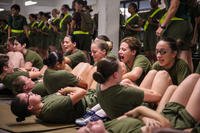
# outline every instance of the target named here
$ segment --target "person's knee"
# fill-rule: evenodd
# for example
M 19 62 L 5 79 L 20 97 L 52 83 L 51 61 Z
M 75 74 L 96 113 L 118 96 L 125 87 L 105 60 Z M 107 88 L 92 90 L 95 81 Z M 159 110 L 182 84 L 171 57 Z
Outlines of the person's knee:
M 121 84 L 133 84 L 133 82 L 129 79 L 125 78 L 127 79 L 123 79 L 121 82 Z
M 158 71 L 156 75 L 156 76 L 160 78 L 169 79 L 170 78 L 171 80 L 169 73 L 167 71 L 163 70 L 159 71 Z
M 195 79 L 200 77 L 200 75 L 196 73 L 194 73 L 190 74 L 187 78 L 192 79 L 190 80 Z
M 168 81 L 169 84 L 172 84 L 172 80 L 168 72 L 164 70 L 160 70 L 162 71 L 158 71 L 156 75 L 157 78 L 162 79 L 164 80 L 162 81 Z
M 155 70 L 150 70 L 148 73 L 148 75 L 154 75 L 159 71 Z
M 163 70 L 160 71 L 159 72 L 158 70 L 157 75 L 166 77 L 170 75 L 169 74 L 167 71 Z

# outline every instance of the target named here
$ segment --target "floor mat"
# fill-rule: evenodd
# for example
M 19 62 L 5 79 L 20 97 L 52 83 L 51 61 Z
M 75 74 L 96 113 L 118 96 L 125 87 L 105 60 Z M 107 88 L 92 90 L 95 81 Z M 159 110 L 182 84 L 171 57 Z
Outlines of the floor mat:
M 66 131 L 71 133 L 75 133 L 76 131 L 76 126 L 73 124 L 69 125 L 63 124 L 51 124 L 41 123 L 37 122 L 35 116 L 27 117 L 25 121 L 21 122 L 16 122 L 16 118 L 12 113 L 10 110 L 10 105 L 9 105 L 5 103 L 0 103 L 0 129 L 2 129 L 11 132 L 21 132 L 19 133 L 26 132 L 55 132 L 56 133 L 60 132 L 64 132 Z

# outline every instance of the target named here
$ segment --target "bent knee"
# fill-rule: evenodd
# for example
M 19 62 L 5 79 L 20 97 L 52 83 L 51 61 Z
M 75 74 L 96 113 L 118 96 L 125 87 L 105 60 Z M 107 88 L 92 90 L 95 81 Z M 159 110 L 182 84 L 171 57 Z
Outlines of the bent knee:
M 199 78 L 200 78 L 200 74 L 196 73 L 194 73 L 190 74 L 187 78 L 193 79 L 196 78 L 194 79 Z
M 164 70 L 160 70 L 162 71 L 158 71 L 157 74 L 158 76 L 165 77 L 169 77 L 170 76 L 168 72 Z
M 159 71 L 155 70 L 150 70 L 148 73 L 148 75 L 157 75 L 155 74 Z

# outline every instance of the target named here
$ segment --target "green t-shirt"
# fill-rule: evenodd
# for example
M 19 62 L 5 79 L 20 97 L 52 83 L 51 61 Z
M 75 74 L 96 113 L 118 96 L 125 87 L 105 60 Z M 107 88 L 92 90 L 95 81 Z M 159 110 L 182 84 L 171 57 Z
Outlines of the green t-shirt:
M 71 15 L 69 15 L 62 21 L 62 18 L 60 19 L 60 23 L 61 23 L 61 21 L 62 21 L 62 24 L 61 24 L 62 26 L 60 28 L 61 28 L 60 31 L 66 35 L 66 31 L 68 30 L 68 27 L 66 26 L 71 23 L 70 22 L 72 21 L 72 18 Z M 59 24 L 60 25 L 60 24 Z
M 84 52 L 78 49 L 73 53 L 68 55 L 67 53 L 63 55 L 67 57 L 71 60 L 71 63 L 69 64 L 71 68 L 73 68 L 78 64 L 81 62 L 86 62 L 87 60 L 85 54 L 83 53 Z
M 187 0 L 180 0 L 180 3 L 175 15 L 175 17 L 177 17 L 185 19 L 189 19 L 189 14 L 188 10 L 189 8 L 188 7 Z M 167 10 L 168 8 L 169 10 L 169 8 L 171 4 L 171 0 L 165 0 Z
M 77 78 L 72 74 L 68 72 L 65 70 L 56 70 L 58 71 L 51 69 L 47 69 L 44 74 L 43 80 L 44 84 L 47 89 L 47 92 L 50 94 L 57 92 L 58 90 L 64 87 L 71 86 L 75 86 L 78 82 Z
M 139 79 L 136 81 L 136 84 L 139 85 L 142 81 L 145 76 L 151 68 L 151 62 L 147 59 L 149 58 L 147 58 L 143 55 L 137 55 L 134 60 L 132 68 L 130 68 L 126 65 L 127 70 L 128 72 L 132 71 L 135 67 L 139 67 L 143 69 L 143 72 Z
M 179 85 L 190 73 L 191 75 L 191 72 L 187 63 L 181 59 L 176 59 L 174 64 L 170 69 L 166 69 L 163 67 L 159 65 L 158 61 L 153 64 L 152 69 L 159 70 L 157 71 L 162 70 L 166 70 L 169 74 L 172 79 L 172 81 L 174 85 Z
M 8 19 L 8 24 L 11 28 L 12 29 L 19 30 L 23 30 L 23 27 L 27 25 L 27 22 L 25 17 L 21 15 L 17 15 L 19 16 L 16 16 L 12 17 L 14 16 L 9 16 Z
M 144 96 L 144 92 L 142 90 L 136 89 L 132 87 L 125 86 L 119 85 L 115 85 L 103 91 L 100 90 L 100 86 L 98 83 L 97 88 L 97 95 L 98 101 L 102 108 L 111 119 L 117 118 L 118 117 L 122 115 L 126 112 L 142 104 Z
M 128 25 L 133 28 L 137 28 L 139 25 L 140 16 L 136 16 L 132 19 L 131 20 L 127 25 Z M 125 28 L 124 31 L 124 37 L 131 36 L 133 36 L 137 34 L 137 32 L 130 29 Z M 131 15 L 127 20 L 132 17 Z
M 43 121 L 50 123 L 72 123 L 76 120 L 75 119 L 79 118 L 86 112 L 86 108 L 89 107 L 91 107 L 97 104 L 97 99 L 95 93 L 95 91 L 89 91 L 86 96 L 73 106 L 72 103 L 72 102 L 69 96 L 66 96 L 54 94 L 49 95 L 43 98 L 42 103 L 43 101 L 44 105 L 42 108 L 40 115 L 38 116 L 37 117 Z
M 44 82 L 39 82 L 37 83 L 36 83 L 34 88 L 32 90 L 33 93 L 36 94 L 37 94 L 43 97 L 44 96 L 48 95 L 47 91 L 43 83 Z
M 27 72 L 21 71 L 18 69 L 14 69 L 14 72 L 6 75 L 2 81 L 2 82 L 8 89 L 13 90 L 12 82 L 19 76 L 24 76 L 29 77 L 29 73 Z
M 141 132 L 141 127 L 144 126 L 143 122 L 138 119 L 133 118 L 129 117 L 125 118 L 119 120 L 115 119 L 107 122 L 105 123 L 104 123 L 106 130 L 110 133 L 141 133 L 142 131 Z
M 43 106 L 41 112 L 39 116 L 37 116 L 38 118 L 45 122 L 52 123 L 68 123 L 73 121 L 75 117 L 75 112 L 73 107 L 72 102 L 69 96 L 65 96 L 53 94 L 52 94 L 43 98 L 42 102 L 45 104 Z
M 27 52 L 24 56 L 25 62 L 30 62 L 34 65 L 32 66 L 40 69 L 42 68 L 44 64 L 43 65 L 43 61 L 39 54 L 38 54 L 35 52 L 31 50 L 27 49 Z

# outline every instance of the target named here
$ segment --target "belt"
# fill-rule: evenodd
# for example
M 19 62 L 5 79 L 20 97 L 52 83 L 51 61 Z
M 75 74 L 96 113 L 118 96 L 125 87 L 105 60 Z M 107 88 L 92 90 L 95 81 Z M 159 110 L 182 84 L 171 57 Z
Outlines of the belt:
M 89 32 L 79 31 L 74 31 L 73 33 L 74 35 L 79 34 L 89 34 Z
M 14 33 L 23 33 L 24 31 L 23 30 L 19 30 L 11 29 L 11 32 Z

